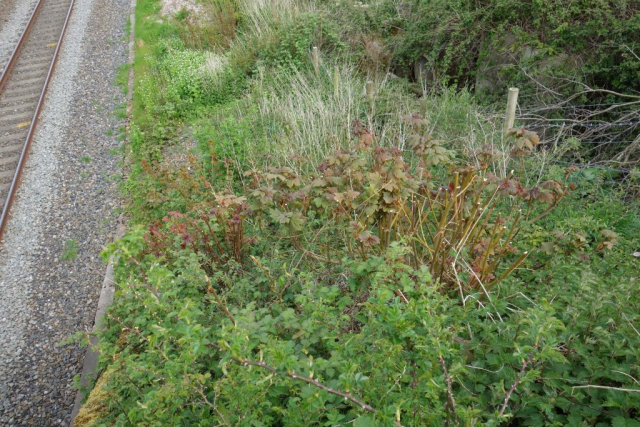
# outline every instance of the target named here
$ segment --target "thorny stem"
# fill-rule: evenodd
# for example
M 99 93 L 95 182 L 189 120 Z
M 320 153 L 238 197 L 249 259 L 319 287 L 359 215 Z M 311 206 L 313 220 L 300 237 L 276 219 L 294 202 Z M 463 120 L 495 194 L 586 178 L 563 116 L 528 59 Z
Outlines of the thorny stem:
M 469 241 L 471 242 L 470 246 L 473 247 L 477 244 L 483 230 L 485 229 L 497 203 L 497 199 L 493 195 L 484 205 L 479 215 L 482 216 L 484 213 L 484 218 L 482 222 L 479 226 L 474 226 L 474 229 L 469 237 Z
M 497 280 L 495 280 L 489 284 L 489 287 L 491 287 L 495 284 L 501 281 L 511 274 L 514 270 L 520 266 L 528 256 L 530 252 L 526 251 L 514 262 L 509 269 L 504 272 Z
M 209 222 L 208 218 L 206 215 L 202 215 L 202 218 L 207 227 L 212 238 L 217 247 L 220 252 L 220 254 L 222 254 L 226 251 L 223 250 L 221 245 Z M 219 259 L 218 255 L 217 257 L 216 255 L 216 259 Z
M 222 422 L 225 426 L 231 427 L 231 424 L 228 423 L 221 412 L 218 410 L 217 406 L 211 403 L 204 392 L 201 388 L 195 388 L 196 392 L 200 394 L 203 399 L 204 403 L 215 411 L 220 418 Z
M 212 246 L 208 242 L 206 237 L 206 233 L 198 224 L 197 219 L 192 219 L 186 218 L 193 227 L 198 234 L 202 237 L 202 242 L 204 246 L 206 251 L 213 260 L 217 263 L 219 263 L 219 259 L 217 255 L 214 251 Z M 200 212 L 200 219 L 206 223 L 208 220 L 206 216 Z M 191 243 L 193 249 L 197 254 L 198 250 L 195 241 Z
M 533 349 L 530 353 L 528 359 L 524 360 L 521 367 L 520 371 L 516 379 L 507 393 L 499 414 L 500 418 L 503 416 L 512 395 L 521 381 L 525 373 L 527 367 L 533 360 L 535 353 L 535 349 L 536 351 L 540 344 L 536 344 Z
M 493 228 L 489 243 L 485 251 L 483 259 L 482 264 L 480 275 L 480 280 L 484 280 L 486 276 L 486 269 L 489 256 L 498 242 L 503 232 L 504 228 L 497 230 L 500 226 L 500 215 L 498 215 L 496 222 Z
M 232 356 L 230 359 L 234 362 L 243 366 L 255 366 L 266 370 L 275 375 L 285 376 L 297 380 L 307 383 L 328 392 L 329 393 L 343 398 L 347 401 L 349 401 L 358 406 L 363 410 L 372 413 L 377 413 L 378 411 L 368 404 L 348 393 L 337 390 L 323 384 L 317 381 L 312 378 L 299 375 L 294 372 L 286 372 L 280 373 L 272 366 L 260 361 L 260 362 L 244 359 L 237 358 Z M 219 345 L 214 343 L 208 343 L 207 345 L 214 348 L 223 353 L 229 353 Z M 399 427 L 403 427 L 398 420 L 395 424 Z
M 451 411 L 454 416 L 454 424 L 459 425 L 458 417 L 456 410 L 456 405 L 452 389 L 452 380 L 449 374 L 443 357 L 439 355 L 439 358 L 444 375 L 447 387 L 447 394 Z
M 311 257 L 311 258 L 321 262 L 333 264 L 340 264 L 340 262 L 333 260 L 326 259 L 307 250 L 302 247 L 297 239 L 292 239 L 292 243 L 294 247 L 305 255 Z
M 213 294 L 216 300 L 227 316 L 232 322 L 235 327 L 236 323 L 236 322 L 233 316 L 230 312 L 226 306 L 222 301 L 212 285 L 210 280 L 208 276 L 206 275 L 205 274 L 205 278 L 208 285 L 208 291 Z
M 508 235 L 501 246 L 499 251 L 496 256 L 494 261 L 490 265 L 487 271 L 490 272 L 494 272 L 497 270 L 498 266 L 502 260 L 503 256 L 506 252 L 509 245 L 513 238 L 519 230 L 517 227 L 521 212 L 520 210 L 514 220 Z M 509 273 L 513 270 L 510 270 L 509 272 Z M 507 276 L 501 277 L 503 278 Z
M 613 387 L 608 386 L 592 385 L 584 385 L 582 386 L 573 386 L 572 389 L 581 389 L 590 388 L 601 389 L 618 391 L 634 393 L 640 393 L 640 390 L 636 389 L 632 389 Z
M 443 251 L 441 263 L 438 263 L 441 244 L 445 237 L 447 221 L 446 221 L 453 203 L 454 202 L 448 197 L 445 202 L 444 212 L 442 212 L 436 235 L 437 240 L 434 246 L 434 265 L 432 268 L 432 274 L 437 277 L 441 277 L 443 272 L 447 254 Z M 445 191 L 445 197 L 451 196 L 450 191 Z
M 565 195 L 561 195 L 544 211 L 535 217 L 530 221 L 531 223 L 532 224 L 536 222 L 541 219 L 547 215 L 558 205 L 560 201 L 564 196 Z

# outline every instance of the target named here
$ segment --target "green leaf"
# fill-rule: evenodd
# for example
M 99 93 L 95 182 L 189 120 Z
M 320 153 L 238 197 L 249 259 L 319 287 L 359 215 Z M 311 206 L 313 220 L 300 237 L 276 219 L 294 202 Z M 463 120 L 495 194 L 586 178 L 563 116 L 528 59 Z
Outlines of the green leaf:
M 627 427 L 627 424 L 624 418 L 620 417 L 615 417 L 612 421 L 612 427 Z
M 283 224 L 288 224 L 291 220 L 292 215 L 293 217 L 293 212 L 283 212 L 276 209 L 271 209 L 270 211 L 270 215 L 273 220 L 278 223 Z
M 356 419 L 354 423 L 354 427 L 376 427 L 376 425 L 374 421 L 370 416 L 366 415 L 363 415 Z

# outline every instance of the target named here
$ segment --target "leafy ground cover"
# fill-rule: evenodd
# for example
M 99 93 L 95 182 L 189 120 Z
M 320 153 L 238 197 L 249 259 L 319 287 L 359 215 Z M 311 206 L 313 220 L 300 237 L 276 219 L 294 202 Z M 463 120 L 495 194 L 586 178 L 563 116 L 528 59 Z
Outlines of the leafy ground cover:
M 372 56 L 374 38 L 361 38 L 346 30 L 336 15 L 351 16 L 367 4 L 252 0 L 201 1 L 203 16 L 161 17 L 157 0 L 139 0 L 137 12 L 134 109 L 127 160 L 131 171 L 123 189 L 129 200 L 130 231 L 103 254 L 114 259 L 118 289 L 100 336 L 101 363 L 110 374 L 99 387 L 103 402 L 95 425 L 245 425 L 249 426 L 356 425 L 561 425 L 638 426 L 640 402 L 638 258 L 640 247 L 637 187 L 616 185 L 616 177 L 594 168 L 563 167 L 548 161 L 558 153 L 538 146 L 538 135 L 518 127 L 504 136 L 494 115 L 465 90 L 441 89 L 417 98 L 414 84 L 381 72 L 386 66 Z M 313 45 L 320 48 L 317 70 L 310 55 Z M 372 81 L 373 96 L 365 95 L 366 81 Z

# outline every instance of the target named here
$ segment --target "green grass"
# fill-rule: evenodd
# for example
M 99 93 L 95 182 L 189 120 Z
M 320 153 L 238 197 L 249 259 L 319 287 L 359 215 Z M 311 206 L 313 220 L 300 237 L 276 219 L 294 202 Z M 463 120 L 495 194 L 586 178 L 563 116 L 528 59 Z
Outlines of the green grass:
M 123 41 L 127 43 L 130 39 L 131 31 L 131 19 L 127 19 L 127 20 L 125 24 L 125 33 L 123 37 Z
M 110 176 L 106 178 L 106 181 L 115 181 L 113 182 L 121 181 L 123 177 L 124 176 L 120 173 L 115 173 Z
M 140 82 L 149 78 L 152 72 L 150 65 L 154 63 L 153 56 L 153 49 L 162 40 L 177 37 L 177 31 L 174 27 L 165 22 L 159 24 L 155 18 L 161 8 L 156 0 L 145 0 L 139 2 L 136 8 L 136 19 L 135 34 L 136 42 L 135 46 L 136 52 L 133 66 L 136 78 L 134 83 L 133 106 L 133 119 L 143 121 L 147 118 L 142 106 L 143 105 L 139 88 Z
M 115 84 L 121 88 L 124 95 L 128 94 L 128 88 L 129 72 L 131 68 L 130 64 L 127 63 L 120 66 L 118 68 L 115 80 Z
M 79 251 L 78 244 L 77 240 L 74 239 L 66 240 L 63 252 L 60 258 L 64 261 L 71 261 L 76 259 Z
M 127 104 L 126 102 L 122 102 L 122 103 L 116 106 L 115 111 L 116 118 L 119 120 L 125 119 L 127 116 Z

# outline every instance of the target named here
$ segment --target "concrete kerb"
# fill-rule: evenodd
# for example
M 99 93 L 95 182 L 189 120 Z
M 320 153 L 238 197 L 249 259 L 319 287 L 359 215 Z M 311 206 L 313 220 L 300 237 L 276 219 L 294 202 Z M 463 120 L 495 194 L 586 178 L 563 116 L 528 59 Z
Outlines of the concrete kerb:
M 93 328 L 93 332 L 97 331 L 104 316 L 109 306 L 113 300 L 115 288 L 113 260 L 109 260 L 102 286 Z M 99 354 L 96 348 L 98 343 L 98 339 L 95 335 L 90 338 L 89 345 L 84 359 L 80 382 L 81 387 L 86 387 L 97 378 L 97 367 L 99 359 Z M 72 412 L 70 426 L 72 427 L 75 419 L 81 408 L 85 396 L 82 391 L 78 391 L 77 393 Z M 123 237 L 126 229 L 121 220 L 115 235 L 116 239 Z
M 114 272 L 113 260 L 111 259 L 108 264 L 103 281 L 93 328 L 93 332 L 97 331 L 106 312 L 113 299 L 115 291 Z M 96 349 L 98 342 L 97 336 L 93 336 L 90 340 L 89 347 L 84 359 L 80 382 L 81 387 L 86 387 L 97 378 L 97 368 L 99 360 L 99 354 Z M 130 19 L 129 60 L 130 69 L 129 72 L 127 96 L 127 116 L 130 117 L 132 106 L 132 99 L 134 79 L 134 73 L 133 64 L 135 57 L 135 18 L 136 0 L 131 0 Z M 70 427 L 73 427 L 74 421 L 80 410 L 85 396 L 81 391 L 78 390 L 72 411 Z M 116 240 L 123 237 L 126 231 L 123 218 L 121 215 L 115 235 Z M 127 119 L 127 131 L 130 125 Z

